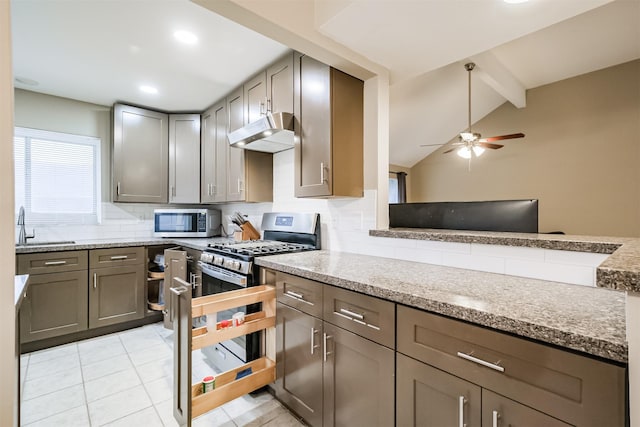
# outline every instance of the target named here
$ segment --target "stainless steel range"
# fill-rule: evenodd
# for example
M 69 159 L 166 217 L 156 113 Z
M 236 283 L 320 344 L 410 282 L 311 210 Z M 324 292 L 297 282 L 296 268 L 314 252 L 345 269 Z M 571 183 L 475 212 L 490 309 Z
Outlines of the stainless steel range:
M 235 242 L 209 245 L 202 253 L 199 263 L 202 273 L 202 295 L 208 295 L 259 285 L 259 268 L 254 263 L 255 257 L 320 249 L 321 242 L 319 214 L 297 213 L 264 213 L 262 221 L 263 240 Z M 203 350 L 210 360 L 223 371 L 232 369 L 260 356 L 261 333 L 254 333 L 224 342 Z M 259 311 L 259 305 L 253 305 L 217 313 L 216 322 L 229 319 L 238 311 L 250 313 Z

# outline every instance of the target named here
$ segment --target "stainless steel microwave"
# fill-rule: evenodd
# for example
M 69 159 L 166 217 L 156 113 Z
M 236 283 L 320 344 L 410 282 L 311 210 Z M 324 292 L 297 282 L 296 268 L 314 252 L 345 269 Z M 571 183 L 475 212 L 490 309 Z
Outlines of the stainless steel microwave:
M 154 236 L 159 237 L 206 237 L 219 236 L 221 233 L 221 211 L 213 209 L 154 209 Z

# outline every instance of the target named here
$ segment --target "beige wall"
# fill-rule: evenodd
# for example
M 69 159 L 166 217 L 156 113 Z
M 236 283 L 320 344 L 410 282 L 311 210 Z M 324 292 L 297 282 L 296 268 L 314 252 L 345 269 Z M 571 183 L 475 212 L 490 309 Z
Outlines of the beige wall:
M 413 185 L 411 199 L 415 201 L 469 201 L 536 198 L 540 200 L 539 227 L 541 232 L 561 230 L 569 234 L 640 237 L 640 59 L 628 63 L 529 90 L 527 94 L 527 107 L 519 110 L 507 102 L 472 127 L 484 136 L 523 132 L 526 138 L 505 141 L 503 149 L 489 150 L 479 159 L 473 161 L 469 172 L 467 161 L 452 153 L 443 155 L 448 146 L 443 147 L 418 163 L 410 171 Z
M 17 367 L 15 361 L 15 329 L 14 280 L 15 250 L 13 237 L 15 228 L 13 207 L 14 203 L 13 126 L 13 86 L 11 54 L 10 7 L 9 1 L 0 1 L 0 201 L 0 236 L 4 236 L 0 240 L 0 323 L 2 327 L 0 331 L 0 426 L 15 426 L 17 414 L 14 410 L 17 394 Z
M 110 166 L 111 152 L 111 107 L 98 105 L 24 90 L 15 89 L 15 126 L 24 127 L 79 135 L 96 137 L 101 139 L 101 152 L 102 172 L 101 176 L 102 194 L 102 201 L 110 201 L 111 170 Z

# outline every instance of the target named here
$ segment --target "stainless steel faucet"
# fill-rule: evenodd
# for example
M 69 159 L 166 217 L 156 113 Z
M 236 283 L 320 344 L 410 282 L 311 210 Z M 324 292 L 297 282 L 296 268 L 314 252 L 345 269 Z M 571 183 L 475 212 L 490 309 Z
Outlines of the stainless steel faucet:
M 25 224 L 25 211 L 23 206 L 21 206 L 19 212 L 17 225 L 20 226 L 20 230 L 18 240 L 18 245 L 26 245 L 27 239 L 31 238 L 35 238 L 35 229 L 33 229 L 33 235 L 26 235 Z

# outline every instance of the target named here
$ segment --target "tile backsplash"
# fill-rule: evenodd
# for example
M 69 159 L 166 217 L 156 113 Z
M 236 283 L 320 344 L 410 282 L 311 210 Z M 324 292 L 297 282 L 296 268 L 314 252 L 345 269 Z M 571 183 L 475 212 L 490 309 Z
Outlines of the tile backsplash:
M 262 213 L 274 211 L 318 212 L 321 220 L 322 248 L 420 262 L 590 286 L 595 286 L 595 269 L 608 255 L 493 245 L 470 244 L 373 237 L 369 236 L 368 231 L 376 227 L 376 190 L 365 190 L 363 198 L 319 199 L 300 199 L 294 197 L 294 163 L 293 149 L 274 154 L 274 200 L 270 203 L 231 203 L 208 206 L 222 211 L 222 223 L 227 233 L 231 233 L 228 216 L 236 211 L 242 212 L 255 227 L 260 230 Z M 102 206 L 102 222 L 98 225 L 36 227 L 37 241 L 130 238 L 151 238 L 153 234 L 153 210 L 168 205 L 129 204 L 104 202 Z M 32 225 L 27 224 L 27 231 L 31 232 Z

